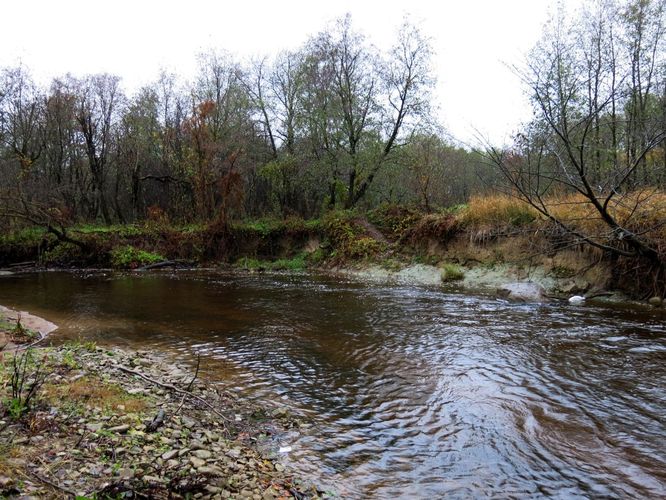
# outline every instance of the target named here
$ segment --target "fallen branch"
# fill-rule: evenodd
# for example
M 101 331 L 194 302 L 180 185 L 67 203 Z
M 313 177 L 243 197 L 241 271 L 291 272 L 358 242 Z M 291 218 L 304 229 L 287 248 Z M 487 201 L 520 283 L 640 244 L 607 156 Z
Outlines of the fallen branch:
M 29 474 L 41 482 L 48 485 L 69 495 L 73 497 L 77 497 L 77 493 L 48 479 L 40 475 L 33 471 L 28 470 Z
M 229 422 L 228 418 L 220 412 L 206 400 L 186 390 L 174 386 L 170 384 L 166 384 L 151 378 L 139 372 L 122 366 L 116 367 L 123 372 L 137 376 L 147 381 L 164 388 L 194 399 L 205 405 L 207 407 L 224 421 Z
M 190 261 L 178 259 L 172 260 L 163 261 L 143 266 L 136 269 L 136 271 L 144 271 L 163 268 L 167 267 L 190 266 L 194 264 L 194 261 Z

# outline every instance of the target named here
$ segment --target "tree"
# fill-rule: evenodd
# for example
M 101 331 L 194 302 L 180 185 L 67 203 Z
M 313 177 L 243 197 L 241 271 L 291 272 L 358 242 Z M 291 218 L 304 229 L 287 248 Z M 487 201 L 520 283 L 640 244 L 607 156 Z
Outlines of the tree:
M 106 184 L 109 165 L 113 144 L 114 130 L 124 97 L 120 89 L 118 77 L 106 74 L 90 75 L 78 83 L 76 114 L 76 120 L 85 143 L 85 150 L 91 175 L 95 215 L 102 217 L 105 223 L 110 224 L 112 220 L 107 201 Z
M 626 25 L 626 18 L 615 14 L 621 10 L 610 2 L 600 2 L 585 17 L 585 22 L 570 23 L 562 14 L 551 22 L 542 39 L 531 53 L 526 67 L 518 72 L 529 89 L 536 116 L 517 137 L 511 148 L 488 148 L 488 157 L 501 170 L 513 191 L 570 236 L 617 256 L 640 257 L 663 267 L 664 249 L 658 249 L 651 237 L 661 223 L 646 227 L 639 217 L 657 188 L 635 181 L 639 167 L 647 165 L 647 158 L 664 139 L 666 132 L 658 117 L 651 114 L 643 103 L 650 102 L 655 85 L 646 86 L 646 72 L 653 76 L 652 66 L 664 64 L 652 59 L 659 54 L 653 50 L 650 57 L 644 59 L 632 56 L 639 38 L 646 38 L 646 33 Z M 549 202 L 549 198 L 559 194 L 577 194 L 562 203 L 581 204 L 589 208 L 587 218 L 599 220 L 608 230 L 600 232 L 587 230 L 575 221 L 559 215 L 565 211 Z M 645 26 L 656 2 L 633 0 L 626 9 L 641 19 L 632 19 L 631 24 Z M 650 29 L 650 48 L 663 44 L 663 15 Z M 619 56 L 615 40 L 619 32 L 626 38 L 631 52 L 625 60 Z M 654 162 L 649 168 L 660 168 Z
M 336 204 L 339 182 L 344 186 L 344 207 L 351 208 L 363 198 L 395 148 L 417 128 L 420 120 L 428 117 L 428 103 L 429 91 L 433 84 L 429 64 L 431 52 L 429 41 L 422 36 L 418 29 L 406 23 L 401 27 L 397 42 L 384 62 L 373 47 L 367 45 L 362 35 L 352 30 L 351 19 L 348 15 L 336 23 L 333 30 L 321 33 L 311 41 L 306 50 L 306 87 L 304 95 L 303 111 L 307 117 L 307 129 L 315 157 L 329 168 L 329 201 L 332 206 Z

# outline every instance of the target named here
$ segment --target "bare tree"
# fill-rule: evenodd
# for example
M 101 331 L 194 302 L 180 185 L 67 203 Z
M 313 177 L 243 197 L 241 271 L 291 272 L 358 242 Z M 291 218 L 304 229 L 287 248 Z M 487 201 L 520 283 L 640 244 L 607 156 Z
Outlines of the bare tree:
M 90 76 L 78 82 L 79 86 L 76 119 L 85 143 L 85 149 L 89 168 L 91 173 L 95 215 L 101 215 L 105 223 L 110 224 L 112 220 L 107 201 L 106 184 L 109 164 L 113 142 L 113 128 L 116 123 L 119 108 L 124 98 L 120 89 L 118 77 L 106 74 L 99 74 Z
M 609 1 L 596 4 L 597 10 L 586 14 L 586 21 L 572 24 L 562 14 L 552 22 L 541 41 L 530 55 L 526 68 L 518 72 L 528 87 L 535 111 L 535 118 L 516 139 L 513 147 L 505 149 L 488 148 L 487 155 L 503 173 L 513 191 L 569 235 L 614 255 L 644 258 L 663 267 L 665 249 L 659 249 L 652 237 L 666 220 L 647 226 L 643 220 L 650 196 L 656 192 L 656 187 L 632 183 L 637 171 L 664 138 L 666 131 L 649 113 L 637 115 L 632 109 L 637 96 L 632 77 L 643 72 L 636 70 L 634 60 L 629 56 L 630 65 L 624 64 L 617 55 L 616 35 L 620 30 L 629 38 L 637 34 L 619 24 L 620 17 L 604 15 L 603 9 L 609 9 Z M 563 217 L 562 203 L 585 206 L 585 219 L 600 221 L 605 230 L 591 230 L 579 221 Z M 576 194 L 560 202 L 559 206 L 552 203 L 553 195 Z M 650 168 L 659 168 L 653 161 Z

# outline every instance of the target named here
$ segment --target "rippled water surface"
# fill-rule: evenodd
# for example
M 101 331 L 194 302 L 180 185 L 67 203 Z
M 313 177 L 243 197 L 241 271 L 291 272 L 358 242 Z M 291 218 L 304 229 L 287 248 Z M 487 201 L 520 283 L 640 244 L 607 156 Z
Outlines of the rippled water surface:
M 371 285 L 328 277 L 245 276 L 197 273 L 136 275 L 45 273 L 0 277 L 0 304 L 24 308 L 62 325 L 59 336 L 91 338 L 96 341 L 178 351 L 187 356 L 200 351 L 209 375 L 266 404 L 278 401 L 311 418 L 313 426 L 299 435 L 284 436 L 294 450 L 286 457 L 291 466 L 345 497 L 387 498 L 576 496 L 661 497 L 666 496 L 666 315 L 654 311 L 589 305 L 574 307 L 564 304 L 512 304 L 492 298 L 448 293 L 441 290 L 407 286 Z

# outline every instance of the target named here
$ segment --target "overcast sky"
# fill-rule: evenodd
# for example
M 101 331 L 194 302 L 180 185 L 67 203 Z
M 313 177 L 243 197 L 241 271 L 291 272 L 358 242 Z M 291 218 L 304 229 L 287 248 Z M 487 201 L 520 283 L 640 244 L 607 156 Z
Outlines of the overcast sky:
M 40 81 L 69 72 L 78 75 L 106 71 L 121 76 L 128 92 L 153 80 L 162 67 L 189 78 L 193 75 L 197 53 L 210 48 L 223 48 L 242 58 L 267 54 L 300 46 L 309 35 L 317 33 L 332 20 L 350 12 L 356 29 L 363 32 L 379 49 L 390 47 L 395 31 L 406 14 L 421 25 L 423 32 L 432 38 L 435 51 L 434 65 L 438 81 L 436 96 L 440 119 L 450 133 L 460 141 L 471 142 L 478 131 L 495 142 L 504 142 L 530 113 L 520 82 L 506 66 L 519 62 L 538 38 L 549 12 L 555 8 L 555 0 L 405 0 L 331 0 L 327 1 L 287 0 L 275 1 L 243 0 L 231 2 L 218 0 L 161 1 L 157 0 L 10 0 L 2 6 L 3 27 L 0 31 L 0 67 L 23 62 Z

